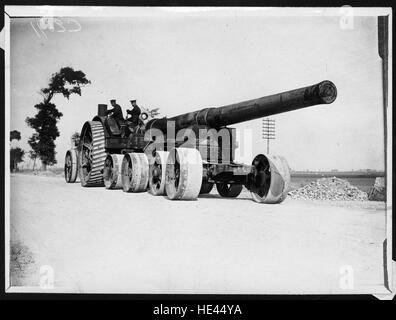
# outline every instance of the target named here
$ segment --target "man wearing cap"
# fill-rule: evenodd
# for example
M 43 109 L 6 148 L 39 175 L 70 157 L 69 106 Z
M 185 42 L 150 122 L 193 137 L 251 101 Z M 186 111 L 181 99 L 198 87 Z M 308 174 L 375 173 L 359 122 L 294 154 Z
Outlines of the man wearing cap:
M 136 104 L 136 100 L 130 100 L 132 107 L 133 107 L 132 110 L 127 110 L 127 114 L 131 115 L 131 117 L 126 120 L 128 120 L 135 126 L 137 126 L 139 123 L 139 117 L 141 113 L 141 111 L 140 107 Z
M 113 109 L 111 109 L 107 110 L 106 115 L 107 115 L 111 114 L 110 117 L 116 120 L 124 120 L 121 107 L 117 104 L 115 99 L 113 99 L 109 101 L 113 107 Z

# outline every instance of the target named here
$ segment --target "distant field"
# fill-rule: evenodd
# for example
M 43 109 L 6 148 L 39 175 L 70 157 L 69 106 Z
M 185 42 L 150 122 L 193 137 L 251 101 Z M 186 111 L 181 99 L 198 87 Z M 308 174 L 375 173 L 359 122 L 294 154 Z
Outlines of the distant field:
M 36 170 L 28 169 L 26 169 L 20 170 L 14 173 L 16 173 L 16 174 L 20 173 L 27 174 L 31 174 L 43 176 L 63 176 L 64 174 L 64 170 L 63 168 L 55 167 L 51 167 L 47 168 L 47 171 Z
M 313 181 L 323 177 L 335 177 L 347 180 L 353 185 L 357 187 L 361 190 L 368 193 L 373 185 L 376 177 L 383 177 L 385 173 L 381 172 L 359 172 L 353 171 L 355 172 L 291 172 L 291 183 L 290 190 L 297 189 L 306 185 Z M 26 173 L 42 175 L 49 176 L 63 176 L 63 168 L 55 167 L 50 167 L 46 172 L 38 171 L 34 171 L 30 169 L 25 169 L 20 171 L 20 173 Z
M 358 172 L 355 171 L 351 172 L 296 172 L 292 172 L 291 177 L 291 190 L 293 190 L 305 186 L 311 182 L 323 177 L 335 177 L 346 180 L 353 185 L 357 187 L 361 190 L 368 193 L 374 184 L 375 178 L 384 176 L 384 172 Z

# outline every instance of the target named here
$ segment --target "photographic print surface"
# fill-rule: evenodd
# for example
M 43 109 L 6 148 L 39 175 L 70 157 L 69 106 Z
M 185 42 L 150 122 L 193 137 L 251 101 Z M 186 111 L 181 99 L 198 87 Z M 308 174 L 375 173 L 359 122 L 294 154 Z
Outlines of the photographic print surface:
M 388 92 L 383 59 L 380 55 L 379 16 L 391 15 L 386 9 L 360 12 L 352 8 L 295 9 L 233 8 L 72 8 L 67 10 L 50 7 L 23 17 L 10 15 L 9 26 L 9 148 L 9 284 L 13 290 L 72 292 L 254 294 L 327 294 L 386 293 L 390 291 L 389 248 L 387 242 L 386 179 L 389 167 L 386 163 L 387 110 L 384 100 Z

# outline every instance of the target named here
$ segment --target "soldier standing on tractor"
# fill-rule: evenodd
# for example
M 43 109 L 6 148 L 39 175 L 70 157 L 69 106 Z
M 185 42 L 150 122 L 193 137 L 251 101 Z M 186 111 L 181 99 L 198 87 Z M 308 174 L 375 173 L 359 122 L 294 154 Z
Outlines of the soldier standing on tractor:
M 110 109 L 106 111 L 106 115 L 109 115 L 110 113 L 110 117 L 118 121 L 119 120 L 124 120 L 121 107 L 117 104 L 115 99 L 113 99 L 109 101 L 113 107 L 113 109 Z

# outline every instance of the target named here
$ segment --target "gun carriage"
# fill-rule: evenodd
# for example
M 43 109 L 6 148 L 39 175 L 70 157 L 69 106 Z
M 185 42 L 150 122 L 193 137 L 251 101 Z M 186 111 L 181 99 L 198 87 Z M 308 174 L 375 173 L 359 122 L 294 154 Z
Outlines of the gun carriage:
M 230 198 L 237 197 L 245 186 L 251 193 L 253 200 L 262 203 L 280 203 L 286 198 L 290 181 L 290 173 L 288 164 L 282 156 L 260 154 L 254 157 L 251 166 L 235 162 L 236 130 L 229 125 L 317 105 L 333 103 L 338 93 L 335 86 L 331 81 L 323 81 L 318 84 L 260 98 L 215 108 L 206 108 L 169 118 L 152 118 L 144 110 L 140 116 L 140 126 L 132 127 L 128 120 L 116 120 L 106 116 L 107 104 L 98 104 L 98 114 L 90 121 L 85 122 L 82 128 L 78 147 L 67 151 L 65 162 L 65 180 L 70 183 L 75 182 L 78 174 L 82 187 L 104 186 L 108 189 L 122 189 L 126 192 L 142 192 L 147 190 L 154 195 L 164 195 L 173 200 L 187 200 L 196 199 L 199 195 L 211 192 L 214 185 L 221 196 Z

